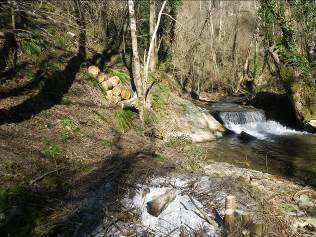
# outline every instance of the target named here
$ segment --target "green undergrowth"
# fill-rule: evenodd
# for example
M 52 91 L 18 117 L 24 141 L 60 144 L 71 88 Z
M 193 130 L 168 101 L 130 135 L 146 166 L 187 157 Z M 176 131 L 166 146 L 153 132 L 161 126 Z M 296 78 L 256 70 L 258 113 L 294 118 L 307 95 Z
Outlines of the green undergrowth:
M 162 163 L 166 161 L 167 159 L 167 157 L 163 155 L 159 154 L 155 156 L 154 159 Z
M 111 141 L 107 139 L 103 139 L 102 138 L 101 143 L 104 147 L 109 148 L 113 146 L 113 145 L 112 141 Z
M 74 137 L 74 135 L 80 131 L 80 129 L 71 118 L 67 117 L 65 117 L 61 119 L 59 133 L 61 139 L 64 143 L 68 141 L 69 140 Z
M 44 156 L 44 157 L 49 158 L 55 160 L 59 160 L 63 157 L 63 153 L 61 149 L 58 145 L 51 141 L 47 139 L 45 139 L 44 144 L 44 148 L 42 152 Z
M 116 128 L 119 132 L 123 133 L 130 129 L 133 126 L 134 120 L 137 116 L 137 114 L 129 110 L 121 110 L 113 113 L 113 121 Z
M 158 83 L 154 91 L 151 96 L 151 104 L 154 111 L 161 112 L 165 109 L 168 102 L 168 99 L 170 94 L 170 90 L 168 86 L 164 84 L 160 83 L 159 85 Z
M 187 145 L 191 145 L 192 143 L 192 139 L 188 137 L 184 136 L 178 136 L 180 137 L 175 137 L 171 138 L 167 143 L 166 141 L 166 146 L 169 147 L 182 147 Z
M 63 96 L 60 102 L 61 105 L 69 106 L 73 104 L 72 103 L 71 99 L 65 96 Z
M 120 80 L 123 83 L 127 83 L 125 82 L 130 81 L 130 77 L 129 76 L 126 72 L 118 70 L 112 70 L 109 72 L 110 76 L 117 76 Z

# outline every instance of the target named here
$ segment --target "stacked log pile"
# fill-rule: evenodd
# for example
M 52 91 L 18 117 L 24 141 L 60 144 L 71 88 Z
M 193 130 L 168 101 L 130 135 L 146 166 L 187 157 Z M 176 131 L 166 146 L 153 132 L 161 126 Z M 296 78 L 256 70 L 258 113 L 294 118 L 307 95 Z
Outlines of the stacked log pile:
M 121 101 L 130 99 L 132 94 L 130 87 L 128 84 L 123 84 L 119 78 L 120 77 L 114 76 L 110 76 L 100 71 L 98 67 L 94 66 L 90 66 L 88 69 L 88 74 L 95 79 L 98 83 L 101 89 L 105 92 L 106 98 L 110 103 L 114 103 L 115 104 Z

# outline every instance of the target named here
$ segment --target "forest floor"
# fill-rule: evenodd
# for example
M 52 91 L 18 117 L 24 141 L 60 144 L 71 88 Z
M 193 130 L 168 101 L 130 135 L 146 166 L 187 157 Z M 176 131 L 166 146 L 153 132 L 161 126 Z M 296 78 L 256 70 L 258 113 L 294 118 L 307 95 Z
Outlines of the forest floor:
M 98 226 L 103 225 L 103 235 L 107 236 L 106 232 L 116 228 L 127 235 L 132 231 L 126 227 L 126 223 L 136 223 L 137 214 L 125 210 L 121 200 L 136 192 L 139 185 L 148 184 L 155 177 L 210 177 L 215 185 L 211 190 L 214 195 L 222 193 L 236 195 L 240 208 L 244 208 L 266 224 L 268 236 L 289 236 L 300 235 L 313 236 L 314 226 L 299 220 L 302 228 L 297 232 L 293 232 L 291 227 L 300 213 L 305 213 L 305 209 L 301 210 L 297 207 L 297 195 L 304 193 L 310 200 L 316 200 L 315 192 L 312 188 L 304 187 L 281 178 L 212 161 L 207 159 L 207 151 L 202 144 L 194 144 L 178 139 L 167 142 L 150 136 L 135 114 L 127 127 L 122 127 L 119 120 L 120 108 L 108 104 L 103 94 L 85 74 L 80 59 L 66 55 L 59 55 L 60 62 L 51 63 L 47 69 L 25 71 L 12 78 L 1 78 L 0 104 L 0 236 L 83 236 L 95 230 Z M 210 214 L 211 206 L 223 210 L 223 200 L 215 201 L 214 196 L 200 200 Z M 65 68 L 63 62 L 69 62 Z M 198 195 L 191 192 L 198 199 Z

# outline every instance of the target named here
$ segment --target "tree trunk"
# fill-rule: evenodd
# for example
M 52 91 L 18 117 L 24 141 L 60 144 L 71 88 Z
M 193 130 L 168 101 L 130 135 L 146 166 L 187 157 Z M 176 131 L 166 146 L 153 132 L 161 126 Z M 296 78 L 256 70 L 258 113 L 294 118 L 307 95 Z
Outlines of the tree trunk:
M 146 103 L 146 100 L 149 93 L 150 87 L 148 88 L 147 89 L 148 77 L 149 68 L 151 60 L 151 56 L 154 48 L 154 44 L 156 40 L 157 36 L 157 33 L 162 15 L 162 13 L 166 5 L 167 1 L 168 0 L 164 0 L 158 15 L 156 24 L 153 31 L 149 46 L 148 53 L 144 67 L 144 71 L 143 90 L 144 94 L 143 96 L 144 100 L 143 105 L 147 107 L 148 108 L 150 107 L 150 103 Z
M 219 19 L 219 23 L 218 38 L 218 42 L 222 41 L 221 40 L 222 26 L 222 13 L 223 15 L 222 8 L 222 4 L 221 0 L 219 0 L 219 12 L 220 14 Z
M 299 123 L 304 127 L 311 130 L 316 129 L 313 125 L 313 121 L 316 121 L 316 113 L 314 109 L 311 105 L 316 90 L 312 83 L 313 78 L 310 72 L 310 66 L 308 60 L 306 60 L 306 55 L 303 55 L 302 52 L 297 43 L 297 26 L 294 24 L 296 19 L 292 16 L 291 9 L 291 5 L 287 2 L 277 1 L 275 6 L 268 5 L 271 3 L 267 0 L 261 2 L 261 6 L 275 17 L 275 22 L 279 27 L 279 32 L 274 32 L 280 34 L 282 38 L 278 39 L 271 47 L 274 38 L 267 37 L 267 49 L 273 60 L 277 70 L 278 76 L 286 92 L 290 98 L 294 109 L 295 109 L 296 117 Z M 280 44 L 282 48 L 281 54 L 274 48 L 276 44 Z M 292 58 L 296 58 L 294 63 Z M 274 29 L 272 33 L 277 29 Z
M 286 92 L 289 96 L 293 105 L 296 115 L 297 120 L 307 129 L 315 130 L 315 126 L 313 126 L 313 121 L 316 120 L 316 113 L 313 109 L 309 107 L 309 105 L 311 98 L 305 94 L 307 89 L 303 86 L 305 85 L 299 82 L 305 80 L 296 69 L 290 66 L 283 65 L 279 58 L 277 53 L 270 47 L 268 51 L 273 59 L 275 65 L 277 69 L 279 77 L 283 85 Z
M 131 37 L 132 43 L 133 63 L 132 62 L 133 68 L 132 66 L 133 75 L 133 79 L 135 83 L 137 94 L 140 112 L 140 117 L 143 121 L 143 97 L 144 99 L 143 83 L 141 77 L 141 70 L 139 57 L 138 50 L 137 36 L 136 32 L 137 30 L 136 25 L 135 14 L 134 5 L 134 1 L 132 0 L 128 0 L 128 4 L 130 23 Z
M 152 36 L 153 37 L 154 30 L 155 26 L 156 12 L 156 7 L 155 5 L 156 1 L 154 0 L 150 0 L 150 9 L 149 26 L 150 40 Z M 156 67 L 158 59 L 157 41 L 155 38 L 154 42 L 153 51 L 152 49 L 151 59 L 150 63 L 149 68 L 150 71 L 154 71 Z
M 11 3 L 11 21 L 13 33 L 15 31 L 16 27 L 15 13 L 15 9 L 14 9 L 16 5 L 16 3 L 17 2 L 13 1 Z

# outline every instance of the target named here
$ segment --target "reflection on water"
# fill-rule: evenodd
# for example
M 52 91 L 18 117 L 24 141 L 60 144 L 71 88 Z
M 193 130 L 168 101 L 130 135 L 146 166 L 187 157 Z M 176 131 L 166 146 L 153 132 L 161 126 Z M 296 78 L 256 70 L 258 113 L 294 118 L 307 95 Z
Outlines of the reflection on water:
M 231 135 L 208 145 L 209 154 L 209 158 L 219 161 L 229 162 L 242 167 L 250 168 L 274 174 L 292 178 L 297 178 L 310 185 L 316 186 L 316 136 L 309 134 L 298 135 L 297 133 L 292 135 L 282 136 L 272 135 L 267 139 L 263 140 L 257 139 L 248 140 L 246 143 L 239 139 L 237 135 Z

